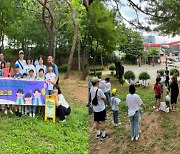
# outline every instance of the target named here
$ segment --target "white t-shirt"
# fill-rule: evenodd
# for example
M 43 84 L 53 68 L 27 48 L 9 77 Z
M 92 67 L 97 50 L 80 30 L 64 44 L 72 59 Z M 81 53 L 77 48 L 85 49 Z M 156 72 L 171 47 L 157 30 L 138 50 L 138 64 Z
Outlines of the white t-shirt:
M 24 66 L 25 71 L 29 77 L 29 70 L 34 70 L 34 76 L 36 76 L 36 71 L 34 65 L 28 65 Z
M 105 96 L 102 90 L 100 89 L 99 88 L 97 94 L 98 102 L 98 103 L 95 107 L 93 104 L 93 108 L 94 112 L 100 112 L 104 110 L 105 108 L 105 103 L 103 98 L 105 97 Z M 90 89 L 91 97 L 91 101 L 95 98 L 95 94 L 96 94 L 97 87 L 93 87 Z
M 105 80 L 103 80 L 99 82 L 99 87 L 103 92 L 104 94 L 107 90 L 106 89 L 106 84 Z
M 126 98 L 126 106 L 128 106 L 128 116 L 134 116 L 135 113 L 138 109 L 139 111 L 139 107 L 142 103 L 142 101 L 140 97 L 138 96 L 140 95 L 135 94 L 131 95 L 133 94 L 128 94 Z
M 49 74 L 51 73 L 47 73 L 45 77 L 47 80 L 54 81 L 56 77 L 57 76 L 53 73 Z M 52 83 L 48 82 L 47 81 L 48 85 L 48 90 L 53 90 L 53 86 L 54 86 Z
M 111 91 L 111 83 L 109 82 L 107 83 L 106 83 L 105 87 L 106 85 L 106 91 Z
M 59 94 L 58 97 L 58 99 L 60 103 L 60 105 L 65 106 L 63 107 L 69 108 L 69 105 L 62 94 Z
M 15 62 L 15 66 L 17 64 L 19 65 L 19 73 L 20 73 L 22 74 L 25 73 L 25 69 L 24 69 L 27 64 L 25 60 L 19 60 Z M 20 61 L 18 62 L 18 61 Z M 20 62 L 20 64 L 19 63 Z M 21 64 L 21 65 L 20 64 Z M 22 67 L 21 67 L 22 66 Z M 22 68 L 23 67 L 23 68 Z
M 38 75 L 39 74 L 39 70 L 42 68 L 44 70 L 44 74 L 45 74 L 47 73 L 47 69 L 45 65 L 39 66 L 41 65 L 37 65 L 36 68 L 36 74 Z

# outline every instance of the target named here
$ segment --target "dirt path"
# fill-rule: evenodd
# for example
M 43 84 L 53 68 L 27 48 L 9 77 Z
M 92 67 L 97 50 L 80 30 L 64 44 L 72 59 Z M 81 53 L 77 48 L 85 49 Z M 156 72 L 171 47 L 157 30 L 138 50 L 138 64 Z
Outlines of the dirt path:
M 71 75 L 70 78 L 71 79 L 64 80 L 63 78 L 64 76 L 62 75 L 60 79 L 60 85 L 62 92 L 67 100 L 71 100 L 70 101 L 72 104 L 72 99 L 76 101 L 78 101 L 84 104 L 86 104 L 88 99 L 88 89 L 87 82 L 85 81 L 79 81 L 79 78 L 76 73 L 75 75 Z

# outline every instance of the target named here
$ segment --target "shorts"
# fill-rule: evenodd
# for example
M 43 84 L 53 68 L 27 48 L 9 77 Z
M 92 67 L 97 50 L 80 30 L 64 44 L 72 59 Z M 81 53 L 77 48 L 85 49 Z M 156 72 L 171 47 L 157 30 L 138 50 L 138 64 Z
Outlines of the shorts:
M 173 96 L 173 98 L 171 95 L 171 104 L 176 104 L 177 102 L 177 97 Z
M 157 99 L 161 99 L 161 95 L 156 95 L 155 98 Z
M 106 109 L 100 112 L 94 112 L 94 121 L 98 122 L 103 121 L 105 121 L 107 119 L 106 116 Z

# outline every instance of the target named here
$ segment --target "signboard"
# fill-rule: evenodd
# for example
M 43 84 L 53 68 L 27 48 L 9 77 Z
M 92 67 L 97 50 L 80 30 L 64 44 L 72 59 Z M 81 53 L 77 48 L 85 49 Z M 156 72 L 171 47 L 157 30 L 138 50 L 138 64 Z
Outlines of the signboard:
M 45 121 L 47 121 L 47 118 L 52 118 L 53 120 L 53 122 L 55 122 L 56 112 L 56 103 L 55 96 L 51 95 L 46 95 L 45 108 Z
M 47 83 L 44 81 L 33 81 L 21 79 L 17 79 L 1 78 L 0 81 L 0 104 L 5 104 L 24 105 L 29 105 L 40 106 L 44 106 L 45 102 L 45 97 L 48 92 L 48 90 Z

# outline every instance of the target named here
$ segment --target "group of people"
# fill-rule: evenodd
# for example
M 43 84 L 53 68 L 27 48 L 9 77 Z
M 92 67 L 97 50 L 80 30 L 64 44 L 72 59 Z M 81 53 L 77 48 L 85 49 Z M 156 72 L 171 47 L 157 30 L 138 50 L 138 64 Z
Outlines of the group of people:
M 170 77 L 170 73 L 168 69 L 168 67 L 166 67 L 166 69 L 164 73 L 165 78 L 166 94 L 165 101 L 166 99 L 166 105 L 172 112 L 176 112 L 176 109 L 177 99 L 179 95 L 179 87 L 177 81 L 177 79 L 178 73 L 176 69 L 175 70 L 171 79 L 172 81 L 173 82 L 169 83 Z M 160 105 L 162 101 L 163 97 L 163 84 L 161 80 L 161 76 L 160 76 L 159 72 L 157 72 L 157 76 L 155 85 L 154 86 L 155 99 L 155 103 L 153 107 L 155 110 L 156 108 L 158 112 L 160 109 Z
M 19 52 L 19 58 L 20 59 L 15 62 L 14 68 L 11 67 L 11 61 L 7 59 L 6 61 L 3 53 L 0 53 L 0 78 L 7 78 L 20 79 L 33 81 L 36 80 L 42 81 L 46 81 L 48 85 L 48 94 L 51 95 L 55 95 L 56 97 L 56 106 L 57 104 L 56 112 L 61 121 L 65 121 L 65 116 L 69 115 L 71 111 L 69 105 L 62 94 L 60 89 L 58 85 L 59 79 L 59 74 L 57 65 L 54 63 L 53 58 L 52 56 L 48 56 L 46 66 L 44 63 L 44 59 L 42 55 L 39 56 L 37 60 L 33 61 L 29 56 L 25 61 L 24 58 L 24 53 L 21 49 Z M 17 116 L 21 116 L 23 114 L 29 114 L 29 116 L 34 117 L 35 117 L 36 110 L 36 106 L 31 105 L 33 106 L 15 106 L 15 112 Z M 8 109 L 11 114 L 13 114 L 13 107 L 12 105 L 2 104 L 1 102 L 0 109 L 0 110 L 4 112 L 5 115 L 6 113 L 7 115 Z M 38 111 L 42 111 L 42 107 L 38 107 Z
M 106 103 L 111 107 L 113 116 L 114 126 L 117 127 L 120 123 L 118 122 L 119 108 L 119 103 L 122 101 L 116 96 L 117 94 L 117 89 L 114 89 L 110 90 L 110 95 L 111 93 L 110 99 L 102 88 L 102 84 L 105 83 L 110 83 L 110 78 L 104 80 L 107 82 L 105 82 L 97 77 L 92 78 L 92 85 L 90 89 L 90 97 L 93 108 L 94 114 L 94 119 L 96 131 L 97 131 L 96 136 L 97 139 L 100 138 L 103 140 L 107 138 L 108 136 L 105 131 L 105 122 L 107 118 L 106 117 Z M 139 139 L 140 127 L 140 118 L 142 111 L 141 105 L 144 109 L 145 107 L 139 95 L 135 94 L 136 90 L 134 85 L 130 85 L 129 88 L 129 93 L 126 98 L 126 105 L 128 108 L 128 114 L 130 118 L 130 124 L 131 140 L 137 140 Z M 111 101 L 108 103 L 108 99 Z

